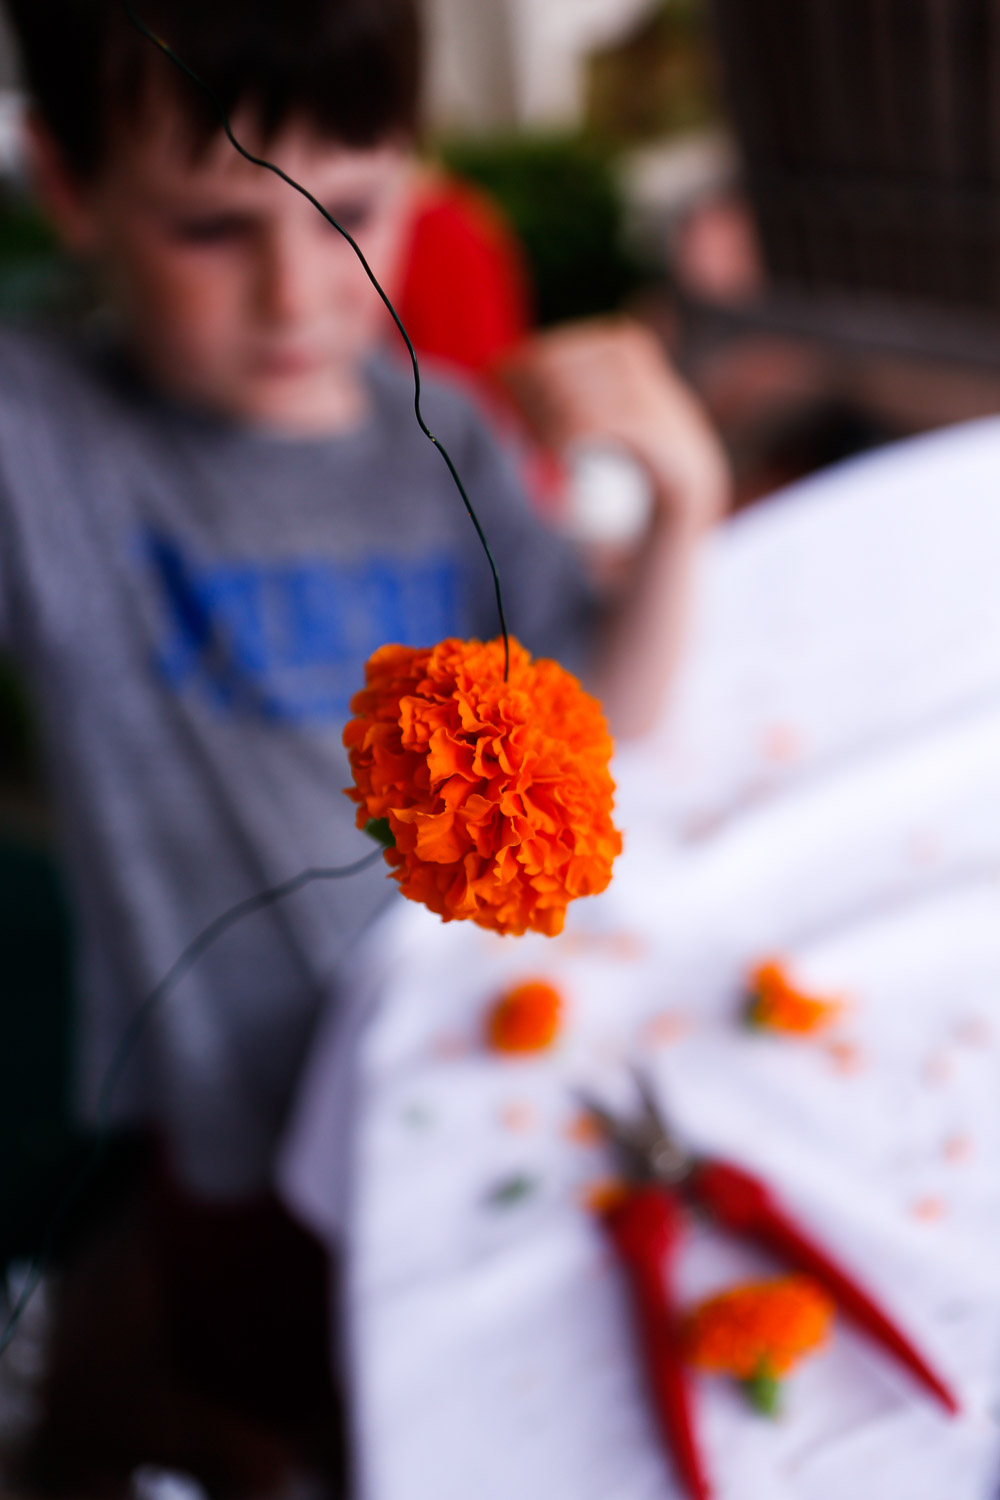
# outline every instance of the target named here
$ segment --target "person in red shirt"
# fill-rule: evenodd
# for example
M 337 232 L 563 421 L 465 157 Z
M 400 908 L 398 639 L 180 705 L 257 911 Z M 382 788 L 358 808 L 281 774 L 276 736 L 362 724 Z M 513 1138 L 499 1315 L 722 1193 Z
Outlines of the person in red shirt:
M 401 273 L 397 308 L 418 352 L 469 378 L 495 396 L 498 389 L 492 376 L 502 360 L 526 339 L 534 326 L 529 273 L 521 246 L 497 207 L 480 191 L 439 171 L 421 170 L 416 180 L 409 241 Z

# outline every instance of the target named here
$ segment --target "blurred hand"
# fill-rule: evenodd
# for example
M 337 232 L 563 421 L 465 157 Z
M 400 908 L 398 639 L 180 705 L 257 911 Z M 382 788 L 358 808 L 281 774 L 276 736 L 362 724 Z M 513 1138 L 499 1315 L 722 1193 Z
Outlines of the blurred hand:
M 696 397 L 671 367 L 654 335 L 638 324 L 621 318 L 573 324 L 535 337 L 504 364 L 501 374 L 534 434 L 543 445 L 561 452 L 580 440 L 610 440 L 627 448 L 649 475 L 661 514 L 683 529 L 698 532 L 718 520 L 728 507 L 731 477 L 722 447 Z

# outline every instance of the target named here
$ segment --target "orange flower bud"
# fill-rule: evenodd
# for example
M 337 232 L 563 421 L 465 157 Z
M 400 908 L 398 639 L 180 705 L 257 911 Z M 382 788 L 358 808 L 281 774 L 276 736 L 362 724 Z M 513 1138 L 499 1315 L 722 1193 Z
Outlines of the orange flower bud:
M 628 1196 L 629 1188 L 626 1182 L 619 1178 L 605 1177 L 588 1184 L 582 1189 L 581 1202 L 588 1211 L 600 1218 L 614 1210 Z
M 750 1001 L 747 1012 L 747 1020 L 754 1028 L 809 1036 L 825 1029 L 844 1014 L 845 1006 L 841 1001 L 813 996 L 794 986 L 780 962 L 772 960 L 761 965 L 755 972 L 750 983 Z
M 428 650 L 389 645 L 374 653 L 366 667 L 366 687 L 351 700 L 354 717 L 344 731 L 355 785 L 345 792 L 358 804 L 358 828 L 372 827 L 389 844 L 384 857 L 405 896 L 426 905 L 446 921 L 465 918 L 502 933 L 519 934 L 531 929 L 553 936 L 561 931 L 568 902 L 606 889 L 622 840 L 611 819 L 614 785 L 608 769 L 612 743 L 600 706 L 558 662 L 533 659 L 511 639 L 509 680 L 505 683 L 503 643 L 449 639 Z
M 769 1280 L 742 1284 L 709 1298 L 690 1313 L 681 1332 L 687 1360 L 706 1372 L 728 1374 L 747 1384 L 749 1394 L 760 1409 L 772 1413 L 777 1408 L 778 1378 L 791 1370 L 802 1356 L 826 1343 L 834 1315 L 834 1302 L 819 1284 L 805 1276 L 791 1275 Z
M 506 992 L 490 1012 L 487 1028 L 489 1044 L 494 1050 L 505 1053 L 528 1053 L 542 1051 L 551 1046 L 559 1034 L 563 1009 L 560 993 L 549 983 L 542 981 L 526 981 Z

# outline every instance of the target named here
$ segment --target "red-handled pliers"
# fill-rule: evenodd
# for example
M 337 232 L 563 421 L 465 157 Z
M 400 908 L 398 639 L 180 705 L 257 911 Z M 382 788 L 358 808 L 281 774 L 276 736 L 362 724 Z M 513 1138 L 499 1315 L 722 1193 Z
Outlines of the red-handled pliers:
M 636 1072 L 641 1111 L 625 1121 L 588 1096 L 583 1101 L 615 1148 L 628 1189 L 604 1214 L 604 1222 L 628 1277 L 639 1339 L 644 1354 L 658 1421 L 685 1484 L 695 1500 L 709 1500 L 712 1492 L 698 1442 L 692 1410 L 691 1389 L 679 1348 L 679 1316 L 674 1291 L 674 1267 L 685 1224 L 684 1202 L 708 1213 L 718 1224 L 778 1256 L 824 1284 L 842 1311 L 886 1348 L 953 1414 L 960 1409 L 955 1395 L 899 1327 L 877 1305 L 870 1295 L 803 1231 L 764 1182 L 736 1165 L 686 1153 L 672 1138 L 645 1078 Z

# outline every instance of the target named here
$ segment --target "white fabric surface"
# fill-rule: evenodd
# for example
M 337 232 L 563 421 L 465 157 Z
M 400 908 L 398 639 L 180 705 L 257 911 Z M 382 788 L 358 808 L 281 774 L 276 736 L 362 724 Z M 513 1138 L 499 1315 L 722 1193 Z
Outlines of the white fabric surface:
M 500 940 L 468 926 L 443 927 L 418 907 L 397 908 L 372 935 L 359 970 L 354 1010 L 320 1035 L 284 1166 L 287 1197 L 323 1234 L 346 1241 L 349 1347 L 362 1494 L 366 1500 L 643 1500 L 681 1495 L 651 1424 L 618 1274 L 581 1197 L 608 1166 L 602 1148 L 569 1138 L 575 1087 L 585 1081 L 627 1104 L 626 1060 L 644 1059 L 682 1135 L 760 1170 L 818 1234 L 866 1278 L 963 1392 L 965 1416 L 950 1421 L 873 1345 L 841 1323 L 830 1348 L 790 1380 L 786 1415 L 773 1425 L 751 1415 L 726 1381 L 699 1382 L 699 1414 L 720 1500 L 993 1500 L 1000 1478 L 1000 803 L 1000 422 L 989 421 L 903 445 L 812 480 L 725 528 L 710 553 L 691 651 L 673 714 L 660 733 L 617 761 L 626 850 L 607 895 L 577 905 L 562 939 Z M 735 1024 L 748 967 L 779 953 L 806 982 L 854 1002 L 830 1044 L 753 1036 Z M 481 1044 L 484 1011 L 511 978 L 553 977 L 570 1001 L 565 1040 L 550 1056 L 521 1062 L 492 1057 Z M 684 1294 L 693 1297 L 763 1264 L 732 1240 L 700 1227 L 684 1252 Z M 501 1205 L 490 1194 L 516 1174 L 531 1179 L 532 1192 Z

